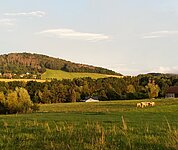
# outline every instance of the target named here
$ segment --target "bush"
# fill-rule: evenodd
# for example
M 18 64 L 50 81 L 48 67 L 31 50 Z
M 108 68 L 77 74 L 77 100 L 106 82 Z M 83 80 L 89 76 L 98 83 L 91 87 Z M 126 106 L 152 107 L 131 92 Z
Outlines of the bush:
M 9 91 L 7 95 L 7 97 L 5 97 L 3 93 L 0 93 L 0 113 L 4 113 L 2 114 L 8 113 L 12 114 L 13 113 L 26 113 L 39 110 L 39 106 L 37 104 L 33 104 L 33 102 L 31 100 L 27 90 L 21 87 L 21 88 L 16 87 L 15 90 L 16 91 Z
M 18 96 L 16 91 L 9 91 L 7 97 L 5 104 L 5 105 L 8 109 L 8 113 L 17 113 L 18 111 L 18 103 L 19 105 L 18 100 Z
M 32 101 L 31 100 L 27 90 L 23 88 L 16 88 L 16 89 L 18 96 L 18 112 L 23 113 L 25 113 L 31 111 L 31 109 L 33 105 Z

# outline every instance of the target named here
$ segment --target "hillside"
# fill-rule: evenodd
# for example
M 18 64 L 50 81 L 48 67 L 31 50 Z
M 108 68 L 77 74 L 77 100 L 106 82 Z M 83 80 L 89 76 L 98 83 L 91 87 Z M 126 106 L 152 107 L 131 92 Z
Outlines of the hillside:
M 54 78 L 60 80 L 65 79 L 69 79 L 80 78 L 89 77 L 93 79 L 103 78 L 110 77 L 116 77 L 118 78 L 122 76 L 113 75 L 109 75 L 96 73 L 81 73 L 71 72 L 67 72 L 60 70 L 53 70 L 47 69 L 47 71 L 41 75 L 41 79 L 45 80 L 48 79 L 52 79 Z
M 38 54 L 24 53 L 12 53 L 8 54 L 0 55 L 0 73 L 13 73 L 18 75 L 19 74 L 24 74 L 28 72 L 29 73 L 34 74 L 43 73 L 48 69 L 57 70 L 61 70 L 67 72 L 94 73 L 104 74 L 113 75 L 122 75 L 119 73 L 117 73 L 111 70 L 106 69 L 104 68 L 98 67 L 82 64 L 75 63 L 61 59 L 57 58 L 50 57 L 45 55 Z

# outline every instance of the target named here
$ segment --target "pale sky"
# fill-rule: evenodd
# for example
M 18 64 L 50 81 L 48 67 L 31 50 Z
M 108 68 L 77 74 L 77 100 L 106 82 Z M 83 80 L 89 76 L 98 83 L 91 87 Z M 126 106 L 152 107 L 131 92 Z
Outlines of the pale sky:
M 136 75 L 142 73 L 152 72 L 173 73 L 178 73 L 178 0 L 0 0 L 0 54 L 15 52 L 27 52 L 38 53 L 60 58 L 79 63 L 83 63 L 96 66 L 107 68 L 126 75 Z

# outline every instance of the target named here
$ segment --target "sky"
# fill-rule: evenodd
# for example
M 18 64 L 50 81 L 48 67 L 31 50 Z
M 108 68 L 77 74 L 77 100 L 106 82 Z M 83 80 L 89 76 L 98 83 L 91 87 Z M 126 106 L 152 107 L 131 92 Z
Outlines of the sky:
M 43 54 L 68 60 L 74 62 L 87 64 L 107 68 L 123 74 L 124 75 L 136 75 L 150 72 L 171 73 L 178 73 L 178 19 L 178 0 L 74 0 L 0 0 L 0 54 L 4 54 L 16 52 L 27 52 Z

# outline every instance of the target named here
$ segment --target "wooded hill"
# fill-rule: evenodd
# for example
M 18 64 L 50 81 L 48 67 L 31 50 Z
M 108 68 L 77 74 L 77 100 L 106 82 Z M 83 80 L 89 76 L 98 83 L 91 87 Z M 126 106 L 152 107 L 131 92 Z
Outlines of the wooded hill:
M 68 72 L 79 72 L 96 73 L 112 75 L 122 75 L 119 73 L 117 73 L 111 70 L 99 67 L 95 67 L 93 66 L 75 63 L 61 59 L 57 58 L 50 57 L 45 55 L 38 54 L 24 53 L 12 53 L 8 54 L 0 55 L 0 73 L 6 73 L 23 74 L 27 73 L 27 72 L 32 74 L 43 73 L 48 69 L 56 70 L 60 70 Z

